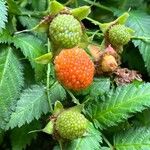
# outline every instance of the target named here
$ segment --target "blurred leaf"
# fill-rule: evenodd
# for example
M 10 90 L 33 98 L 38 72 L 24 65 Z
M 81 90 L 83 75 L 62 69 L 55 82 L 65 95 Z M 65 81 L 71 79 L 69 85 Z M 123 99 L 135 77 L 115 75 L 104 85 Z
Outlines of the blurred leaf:
M 138 114 L 137 113 L 137 117 L 140 122 L 143 126 L 145 126 L 149 127 L 150 123 L 150 116 L 149 118 L 150 114 L 150 109 L 146 109 L 148 110 L 145 110 L 142 112 Z
M 138 49 L 136 48 L 132 45 L 133 46 L 128 47 L 125 49 L 124 50 L 122 54 L 122 61 L 123 65 L 126 65 L 124 66 L 130 68 L 128 69 L 133 69 L 139 71 L 141 72 L 139 73 L 145 74 L 147 73 L 146 70 L 144 62 L 142 57 Z
M 12 40 L 13 38 L 10 34 L 8 30 L 4 29 L 3 29 L 1 34 L 0 32 L 0 43 L 10 43 L 8 44 L 12 43 Z
M 21 10 L 20 9 L 14 0 L 7 0 L 8 8 L 9 12 L 15 14 L 21 14 Z
M 47 96 L 45 90 L 43 86 L 35 85 L 30 88 L 26 89 L 25 89 L 21 95 L 21 96 L 17 103 L 16 109 L 11 115 L 11 119 L 10 117 L 9 123 L 8 123 L 6 128 L 8 129 L 9 127 L 13 128 L 17 126 L 20 127 L 26 123 L 27 121 L 28 125 L 33 119 L 39 119 L 44 112 L 45 115 L 48 111 L 49 113 L 49 107 L 47 99 Z
M 44 11 L 46 9 L 47 5 L 47 0 L 37 0 L 39 1 L 35 0 L 32 0 L 31 3 L 34 10 Z

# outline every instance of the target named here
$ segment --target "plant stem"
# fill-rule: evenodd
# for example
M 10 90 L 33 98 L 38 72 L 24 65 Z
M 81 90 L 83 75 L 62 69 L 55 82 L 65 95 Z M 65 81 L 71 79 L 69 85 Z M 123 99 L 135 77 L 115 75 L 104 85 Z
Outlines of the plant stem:
M 94 32 L 87 31 L 86 33 L 90 35 L 95 35 L 93 36 L 97 35 L 99 37 L 103 37 L 105 35 L 102 33 L 97 33 L 100 31 L 98 30 Z
M 112 12 L 113 12 L 110 8 L 99 3 L 94 2 L 89 0 L 83 0 L 86 2 L 92 5 L 107 11 Z
M 111 150 L 115 150 L 114 149 L 112 145 L 102 133 L 102 135 L 103 139 L 110 148 Z
M 79 105 L 80 104 L 78 99 L 75 98 L 75 97 L 70 90 L 66 89 L 66 90 L 71 97 L 73 102 L 74 102 L 74 103 Z
M 150 44 L 150 38 L 148 37 L 141 36 L 137 37 L 139 36 L 135 37 L 137 36 L 132 36 L 132 39 L 138 40 L 142 40 L 146 42 L 149 42 Z
M 73 2 L 77 0 L 68 0 L 64 5 L 66 6 L 72 4 L 70 3 L 75 3 Z
M 47 88 L 47 93 L 48 101 L 50 108 L 51 113 L 53 110 L 50 98 L 49 89 L 50 89 L 49 85 L 50 87 L 50 76 L 51 68 L 50 63 L 48 63 L 47 68 L 47 86 L 46 90 Z M 48 37 L 48 52 L 50 52 L 50 42 Z
M 40 11 L 32 12 L 28 11 L 30 12 L 23 12 L 20 14 L 17 15 L 24 16 L 33 17 L 40 18 L 45 16 L 48 15 L 48 11 L 44 11 L 38 12 Z
M 61 140 L 58 141 L 60 146 L 60 150 L 63 150 L 63 145 Z
M 85 18 L 90 21 L 94 24 L 100 26 L 101 24 L 101 23 L 91 18 L 87 17 Z

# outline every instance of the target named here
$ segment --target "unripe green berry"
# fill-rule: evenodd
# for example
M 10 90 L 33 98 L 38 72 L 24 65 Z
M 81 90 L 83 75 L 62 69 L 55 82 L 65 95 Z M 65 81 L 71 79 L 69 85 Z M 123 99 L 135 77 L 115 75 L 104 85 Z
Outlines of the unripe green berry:
M 109 41 L 112 45 L 117 46 L 121 46 L 126 44 L 130 41 L 131 37 L 131 35 L 128 29 L 128 28 L 123 25 L 115 25 L 113 26 L 112 26 L 108 32 L 109 36 L 108 34 L 109 40 Z
M 50 24 L 49 29 L 49 34 L 52 41 L 55 45 L 60 47 L 61 48 L 70 48 L 74 47 L 78 45 L 81 39 L 82 33 L 82 28 L 80 23 L 74 16 L 66 14 L 60 14 L 54 18 Z
M 58 133 L 61 138 L 70 140 L 75 139 L 81 137 L 82 137 L 85 132 L 87 128 L 87 119 L 80 113 L 75 111 L 67 110 L 65 111 L 63 111 L 57 118 L 55 125 L 55 129 L 57 133 Z

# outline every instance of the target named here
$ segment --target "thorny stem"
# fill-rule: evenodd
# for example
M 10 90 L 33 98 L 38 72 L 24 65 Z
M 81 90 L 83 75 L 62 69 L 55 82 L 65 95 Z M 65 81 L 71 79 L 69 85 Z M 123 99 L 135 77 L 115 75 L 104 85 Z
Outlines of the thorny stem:
M 83 0 L 86 2 L 92 5 L 107 11 L 112 12 L 113 12 L 110 8 L 99 3 L 94 2 L 89 0 Z
M 47 88 L 47 92 L 48 102 L 50 107 L 51 113 L 53 110 L 51 103 L 49 91 L 50 87 L 50 74 L 51 68 L 50 63 L 48 63 L 47 68 L 47 86 L 46 90 Z M 50 42 L 48 37 L 48 52 L 50 52 Z
M 110 148 L 111 150 L 115 150 L 114 149 L 112 145 L 102 133 L 102 135 L 103 139 Z

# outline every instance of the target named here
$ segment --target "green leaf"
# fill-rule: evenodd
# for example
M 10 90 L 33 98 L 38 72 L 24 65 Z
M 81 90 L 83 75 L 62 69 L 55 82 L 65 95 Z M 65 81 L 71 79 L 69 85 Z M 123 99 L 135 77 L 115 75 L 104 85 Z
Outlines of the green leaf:
M 149 118 L 150 114 L 150 109 L 146 109 L 148 110 L 145 110 L 141 113 L 137 114 L 137 116 L 136 116 L 141 125 L 145 126 L 149 126 L 150 124 L 150 116 Z
M 110 88 L 110 79 L 108 78 L 98 78 L 100 79 L 96 78 L 95 78 L 93 83 L 92 84 L 90 88 L 89 95 L 92 99 L 99 100 L 101 97 L 103 95 L 108 92 L 109 92 Z
M 33 3 L 31 3 L 33 8 L 33 9 L 39 11 L 37 10 L 41 11 L 44 11 L 46 8 L 47 4 L 47 0 L 37 0 L 39 1 L 35 0 L 30 1 Z
M 64 108 L 61 102 L 60 101 L 56 101 L 54 105 L 53 115 L 60 113 L 60 110 L 61 112 Z
M 55 0 L 54 0 L 50 2 L 49 10 L 51 15 L 55 15 L 65 8 L 63 5 Z
M 6 2 L 2 0 L 0 2 L 0 32 L 3 31 L 1 30 L 5 28 L 5 24 L 7 21 L 7 9 Z
M 87 130 L 87 135 L 85 135 L 85 137 L 80 138 L 67 143 L 65 149 L 66 150 L 99 150 L 100 148 L 100 143 L 102 142 L 101 133 L 97 130 L 96 130 L 92 124 L 89 124 L 88 131 Z
M 9 31 L 4 29 L 2 32 L 1 34 L 0 32 L 0 43 L 12 43 L 13 38 L 12 37 L 9 32 Z
M 51 62 L 52 58 L 53 57 L 52 52 L 48 52 L 50 53 L 47 53 L 35 59 L 36 63 L 45 64 L 47 64 Z
M 43 77 L 45 66 L 40 64 L 37 64 L 34 59 L 40 56 L 46 52 L 46 48 L 44 44 L 41 40 L 32 35 L 26 34 L 18 34 L 20 35 L 16 35 L 13 40 L 14 44 L 18 49 L 19 47 L 27 59 L 29 59 L 30 62 L 32 66 L 35 70 L 36 77 L 37 79 L 41 79 Z
M 7 120 L 8 122 L 9 115 L 11 112 L 11 108 L 12 104 L 16 104 L 15 103 L 20 94 L 20 91 L 23 85 L 23 78 L 22 69 L 21 65 L 16 57 L 13 53 L 11 48 L 4 48 L 6 49 L 1 49 L 0 54 L 0 119 L 1 125 L 0 123 L 0 128 L 4 128 Z
M 21 10 L 20 9 L 14 0 L 7 0 L 8 8 L 9 8 L 9 12 L 15 14 L 21 14 Z
M 50 93 L 49 91 L 51 101 L 53 102 L 51 103 L 55 103 L 57 101 L 63 101 L 66 97 L 66 92 L 64 88 L 57 82 L 55 82 L 50 89 Z
M 150 83 L 144 83 L 146 84 L 136 85 L 132 84 L 125 86 L 118 87 L 115 91 L 112 90 L 108 95 L 108 97 L 106 97 L 105 101 L 97 104 L 93 104 L 93 111 L 92 118 L 95 122 L 96 119 L 99 123 L 100 124 L 100 128 L 104 128 L 116 125 L 126 119 L 130 117 L 132 113 L 139 112 L 145 109 L 145 107 L 150 106 Z
M 147 150 L 145 149 L 149 150 L 150 146 L 150 129 L 148 128 L 140 127 L 142 128 L 133 129 L 133 128 L 128 131 L 124 131 L 123 133 L 117 134 L 114 138 L 114 146 L 116 150 Z
M 47 123 L 47 124 L 41 131 L 46 133 L 49 134 L 53 134 L 54 128 L 53 130 L 54 126 L 54 120 L 53 122 L 52 120 Z
M 21 24 L 28 29 L 32 29 L 34 27 L 38 24 L 40 20 L 39 19 L 28 16 L 19 16 L 18 18 Z
M 44 112 L 45 115 L 48 111 L 49 113 L 49 107 L 47 99 L 47 96 L 45 92 L 45 88 L 43 86 L 35 85 L 23 91 L 20 98 L 17 103 L 16 109 L 11 115 L 11 117 L 8 124 L 7 125 L 6 129 L 10 128 L 9 127 L 13 128 L 17 126 L 20 127 L 27 122 L 28 124 L 34 119 L 39 119 Z
M 135 36 L 142 37 L 143 39 L 146 38 L 150 38 L 150 32 L 149 28 L 150 24 L 150 15 L 147 15 L 146 13 L 139 11 L 141 12 L 135 11 L 131 12 L 130 11 L 130 16 L 128 21 L 128 25 L 133 29 L 135 30 Z M 145 65 L 150 76 L 150 56 L 149 52 L 150 46 L 150 40 L 148 41 L 137 39 L 138 40 L 133 40 L 133 42 L 136 47 L 138 46 L 139 49 L 145 63 Z
M 28 134 L 28 132 L 35 129 L 40 128 L 40 126 L 39 122 L 35 121 L 33 122 L 32 123 L 28 125 L 29 124 L 26 124 L 20 128 L 14 128 L 12 131 L 11 136 L 10 134 L 11 140 L 12 150 L 22 150 L 26 148 L 26 146 L 30 145 L 33 139 L 34 141 L 35 137 L 36 139 L 37 133 Z
M 71 10 L 70 11 L 72 15 L 80 20 L 83 20 L 84 19 L 90 14 L 91 10 L 89 6 L 81 6 L 83 7 L 79 7 Z

